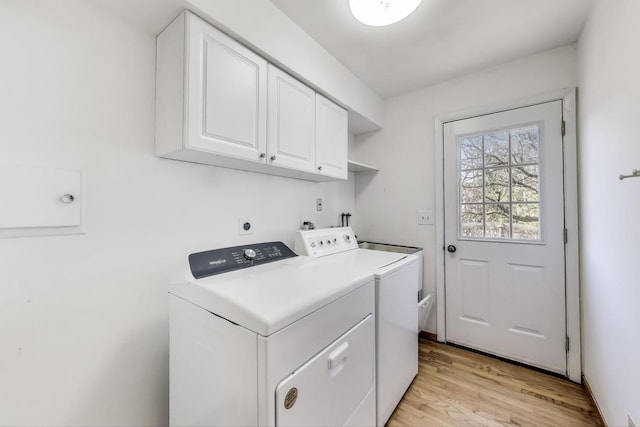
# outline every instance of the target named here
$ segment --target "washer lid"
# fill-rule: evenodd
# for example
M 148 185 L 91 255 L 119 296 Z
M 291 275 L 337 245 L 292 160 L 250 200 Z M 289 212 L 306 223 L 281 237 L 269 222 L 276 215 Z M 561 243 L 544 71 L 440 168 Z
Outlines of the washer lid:
M 267 264 L 200 279 L 195 279 L 188 269 L 170 285 L 169 292 L 221 317 L 264 336 L 268 336 L 303 317 L 366 284 L 373 281 L 373 269 L 342 262 L 335 257 L 316 259 L 301 256 Z
M 337 264 L 342 265 L 346 268 L 358 269 L 370 271 L 377 275 L 384 271 L 384 272 L 402 267 L 408 263 L 417 261 L 416 255 L 409 255 L 398 253 L 364 249 L 357 249 L 334 254 L 320 259 L 325 260 L 331 260 Z

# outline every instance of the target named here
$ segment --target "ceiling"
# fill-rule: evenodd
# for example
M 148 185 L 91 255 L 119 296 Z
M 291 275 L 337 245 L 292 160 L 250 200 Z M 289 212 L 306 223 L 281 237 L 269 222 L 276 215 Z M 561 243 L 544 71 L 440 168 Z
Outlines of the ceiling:
M 384 98 L 390 97 L 523 57 L 577 41 L 592 4 L 592 0 L 424 0 L 412 15 L 396 24 L 385 27 L 370 27 L 356 21 L 350 13 L 348 0 L 270 0 L 284 13 L 372 89 Z

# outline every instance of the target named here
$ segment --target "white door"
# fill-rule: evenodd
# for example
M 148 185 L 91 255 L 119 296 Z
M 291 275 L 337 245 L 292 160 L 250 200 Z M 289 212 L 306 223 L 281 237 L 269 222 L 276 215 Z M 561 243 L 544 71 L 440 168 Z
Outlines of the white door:
M 315 172 L 315 112 L 316 104 L 314 91 L 308 87 L 274 66 L 268 65 L 269 82 L 268 135 L 268 163 L 277 166 L 310 172 Z
M 447 123 L 444 130 L 445 256 L 446 316 L 446 337 L 449 341 L 566 375 L 566 349 L 563 159 L 562 132 L 562 102 L 558 101 Z
M 267 62 L 262 58 L 191 13 L 187 13 L 189 37 L 188 46 L 188 127 L 189 137 L 186 142 L 190 148 L 231 157 L 262 163 L 266 162 Z
M 292 426 L 342 426 L 346 424 L 375 426 L 374 384 L 375 326 L 373 316 L 369 315 L 335 341 L 280 382 L 275 391 L 276 415 L 276 427 Z
M 348 112 L 342 108 L 323 96 L 316 94 L 316 162 L 317 172 L 324 175 L 341 179 L 347 179 L 348 175 L 348 171 L 347 167 L 348 157 L 347 149 L 348 145 Z

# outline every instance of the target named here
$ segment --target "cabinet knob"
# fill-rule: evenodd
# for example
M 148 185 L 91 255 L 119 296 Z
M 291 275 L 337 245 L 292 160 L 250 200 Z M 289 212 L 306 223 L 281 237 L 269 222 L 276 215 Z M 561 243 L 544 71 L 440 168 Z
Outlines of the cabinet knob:
M 276 160 L 276 156 L 274 155 L 273 154 L 270 158 L 271 161 L 275 161 Z
M 262 152 L 264 153 L 260 153 L 259 157 L 260 159 L 264 159 L 266 157 L 266 153 Z
M 322 166 L 318 166 L 317 170 L 318 169 L 320 172 L 322 170 Z

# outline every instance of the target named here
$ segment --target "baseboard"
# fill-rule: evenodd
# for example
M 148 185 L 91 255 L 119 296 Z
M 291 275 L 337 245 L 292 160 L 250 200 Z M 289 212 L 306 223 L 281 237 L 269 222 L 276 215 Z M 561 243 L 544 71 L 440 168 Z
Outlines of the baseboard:
M 582 377 L 582 382 L 588 395 L 592 401 L 596 409 L 596 412 L 599 419 L 603 426 L 607 427 L 607 425 L 602 414 L 597 401 L 587 380 L 585 376 L 583 374 Z
M 419 336 L 424 339 L 433 341 L 437 341 L 437 334 L 429 332 L 424 331 L 420 331 Z

